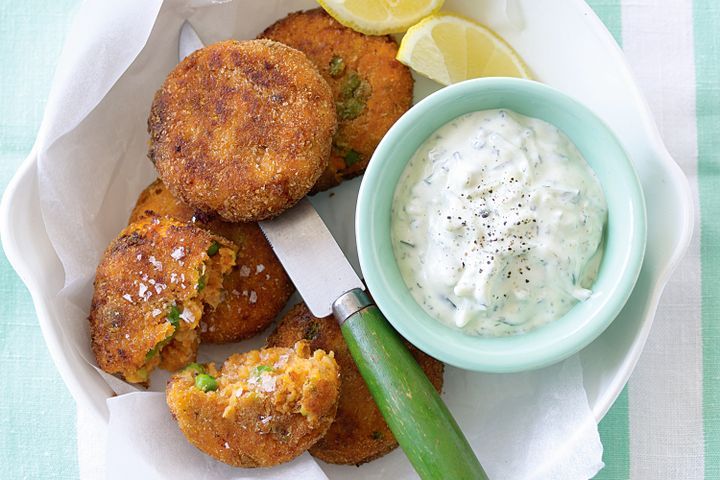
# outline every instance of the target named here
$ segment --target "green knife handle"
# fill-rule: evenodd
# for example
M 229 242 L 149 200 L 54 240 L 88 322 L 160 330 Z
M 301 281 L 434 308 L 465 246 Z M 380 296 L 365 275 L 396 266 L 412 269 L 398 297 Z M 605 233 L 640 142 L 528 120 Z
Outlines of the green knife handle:
M 367 305 L 347 316 L 335 309 L 335 315 L 341 323 L 341 330 L 352 356 L 374 399 L 392 432 L 413 466 L 422 479 L 439 479 L 468 480 L 487 479 L 485 472 L 456 422 L 433 386 L 397 334 L 392 328 L 377 307 L 368 300 Z M 353 295 L 367 297 L 359 289 L 344 295 Z

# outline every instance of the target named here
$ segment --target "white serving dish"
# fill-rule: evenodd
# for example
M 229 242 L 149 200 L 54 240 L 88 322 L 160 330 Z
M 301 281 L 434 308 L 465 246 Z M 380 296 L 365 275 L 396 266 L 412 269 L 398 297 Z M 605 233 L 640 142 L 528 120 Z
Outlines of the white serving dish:
M 527 61 L 537 78 L 575 97 L 595 111 L 612 129 L 627 151 L 639 174 L 647 201 L 648 239 L 646 258 L 637 284 L 624 310 L 606 332 L 580 353 L 589 403 L 598 421 L 603 417 L 625 385 L 639 357 L 648 335 L 662 290 L 687 248 L 693 228 L 691 196 L 686 178 L 667 152 L 644 99 L 631 74 L 620 50 L 602 23 L 582 0 L 516 0 L 506 16 L 501 2 L 477 2 L 473 0 L 447 0 L 445 8 L 484 20 L 509 41 Z M 69 348 L 61 328 L 63 313 L 58 305 L 57 295 L 63 285 L 63 267 L 48 238 L 40 208 L 36 153 L 34 148 L 7 187 L 0 208 L 0 225 L 5 253 L 31 293 L 41 328 L 53 360 L 80 408 L 93 410 L 107 421 L 105 401 L 113 392 L 95 370 L 73 349 Z M 323 209 L 323 198 L 314 201 L 350 257 L 354 251 L 351 214 Z M 425 95 L 438 86 L 420 78 L 416 86 L 416 97 Z M 358 188 L 355 182 L 342 187 L 341 195 L 352 194 Z M 311 2 L 290 2 L 289 10 L 294 10 Z

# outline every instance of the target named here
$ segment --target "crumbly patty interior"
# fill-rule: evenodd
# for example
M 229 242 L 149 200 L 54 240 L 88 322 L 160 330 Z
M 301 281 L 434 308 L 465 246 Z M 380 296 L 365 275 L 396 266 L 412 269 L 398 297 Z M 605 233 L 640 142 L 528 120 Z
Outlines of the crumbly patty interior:
M 183 316 L 179 323 L 179 326 L 173 332 L 168 342 L 164 346 L 162 343 L 155 347 L 158 349 L 157 356 L 160 367 L 171 372 L 181 368 L 193 360 L 199 341 L 196 328 L 202 315 L 203 310 L 202 303 L 194 300 L 190 300 L 181 305 L 177 306 Z
M 234 415 L 238 408 L 242 408 L 243 398 L 247 398 L 254 402 L 256 398 L 269 398 L 275 410 L 283 414 L 299 413 L 308 419 L 311 425 L 317 423 L 319 418 L 326 413 L 321 402 L 317 402 L 314 395 L 318 387 L 318 382 L 337 375 L 337 366 L 332 353 L 328 354 L 321 350 L 316 350 L 311 357 L 308 342 L 298 342 L 295 346 L 295 354 L 284 348 L 273 348 L 248 352 L 241 363 L 228 363 L 223 369 L 223 374 L 219 379 L 219 395 L 227 400 L 228 404 L 223 413 L 223 417 Z
M 293 348 L 271 348 L 234 355 L 228 358 L 219 371 L 213 364 L 203 366 L 195 364 L 173 375 L 168 383 L 166 394 L 167 403 L 182 432 L 191 443 L 204 452 L 221 461 L 239 467 L 268 467 L 292 460 L 322 438 L 335 417 L 340 387 L 339 369 L 332 355 L 320 350 L 311 353 L 308 343 L 304 341 L 295 343 Z
M 195 286 L 197 297 L 185 301 L 180 307 L 181 312 L 179 325 L 172 334 L 172 339 L 164 346 L 160 346 L 158 353 L 161 368 L 171 371 L 178 370 L 193 360 L 200 341 L 197 328 L 203 315 L 204 305 L 217 306 L 226 294 L 223 288 L 223 276 L 234 266 L 235 256 L 232 250 L 225 248 L 220 248 L 216 254 L 208 257 L 199 272 L 199 279 Z

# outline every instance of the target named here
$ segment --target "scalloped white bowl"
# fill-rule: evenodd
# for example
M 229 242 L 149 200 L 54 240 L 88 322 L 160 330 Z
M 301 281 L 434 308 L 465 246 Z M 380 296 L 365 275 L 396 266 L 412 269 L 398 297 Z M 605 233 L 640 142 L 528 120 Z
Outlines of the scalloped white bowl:
M 580 354 L 584 370 L 584 381 L 590 405 L 597 419 L 602 418 L 627 382 L 645 344 L 662 291 L 670 275 L 686 251 L 693 228 L 692 201 L 686 178 L 666 150 L 643 97 L 634 81 L 620 50 L 606 29 L 588 6 L 580 0 L 518 0 L 526 28 L 521 29 L 495 5 L 503 2 L 477 2 L 473 0 L 447 0 L 445 9 L 482 19 L 507 39 L 526 60 L 536 77 L 582 102 L 606 122 L 623 145 L 640 177 L 647 204 L 648 241 L 645 260 L 637 283 L 625 307 L 609 328 Z M 113 393 L 100 376 L 65 340 L 60 327 L 63 317 L 57 298 L 64 279 L 63 268 L 49 240 L 41 215 L 36 167 L 37 159 L 34 149 L 16 174 L 4 194 L 0 211 L 0 226 L 5 253 L 31 293 L 44 337 L 57 368 L 80 407 L 93 410 L 107 420 L 105 401 Z M 325 209 L 325 219 L 347 253 L 354 251 L 353 212 L 333 213 Z M 196 12 L 191 19 L 199 31 L 212 32 L 209 12 Z M 419 78 L 415 90 L 416 100 L 438 88 L 437 84 Z M 287 2 L 288 12 L 313 5 L 310 1 Z M 356 194 L 358 181 L 341 187 L 338 195 Z M 323 214 L 322 196 L 315 203 Z M 244 37 L 252 37 L 258 32 L 245 32 Z

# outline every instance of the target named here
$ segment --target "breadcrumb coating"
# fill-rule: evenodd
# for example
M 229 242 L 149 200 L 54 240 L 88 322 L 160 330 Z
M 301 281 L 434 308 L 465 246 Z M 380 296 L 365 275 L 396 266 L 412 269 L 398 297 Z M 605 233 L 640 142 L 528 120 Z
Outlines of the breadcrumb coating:
M 148 122 L 150 137 L 149 159 L 154 163 L 160 177 L 174 195 L 194 208 L 207 213 L 216 213 L 228 221 L 257 221 L 277 216 L 308 193 L 327 165 L 333 135 L 336 129 L 335 108 L 329 86 L 304 54 L 283 44 L 269 40 L 234 41 L 229 39 L 195 51 L 176 66 L 155 96 Z

